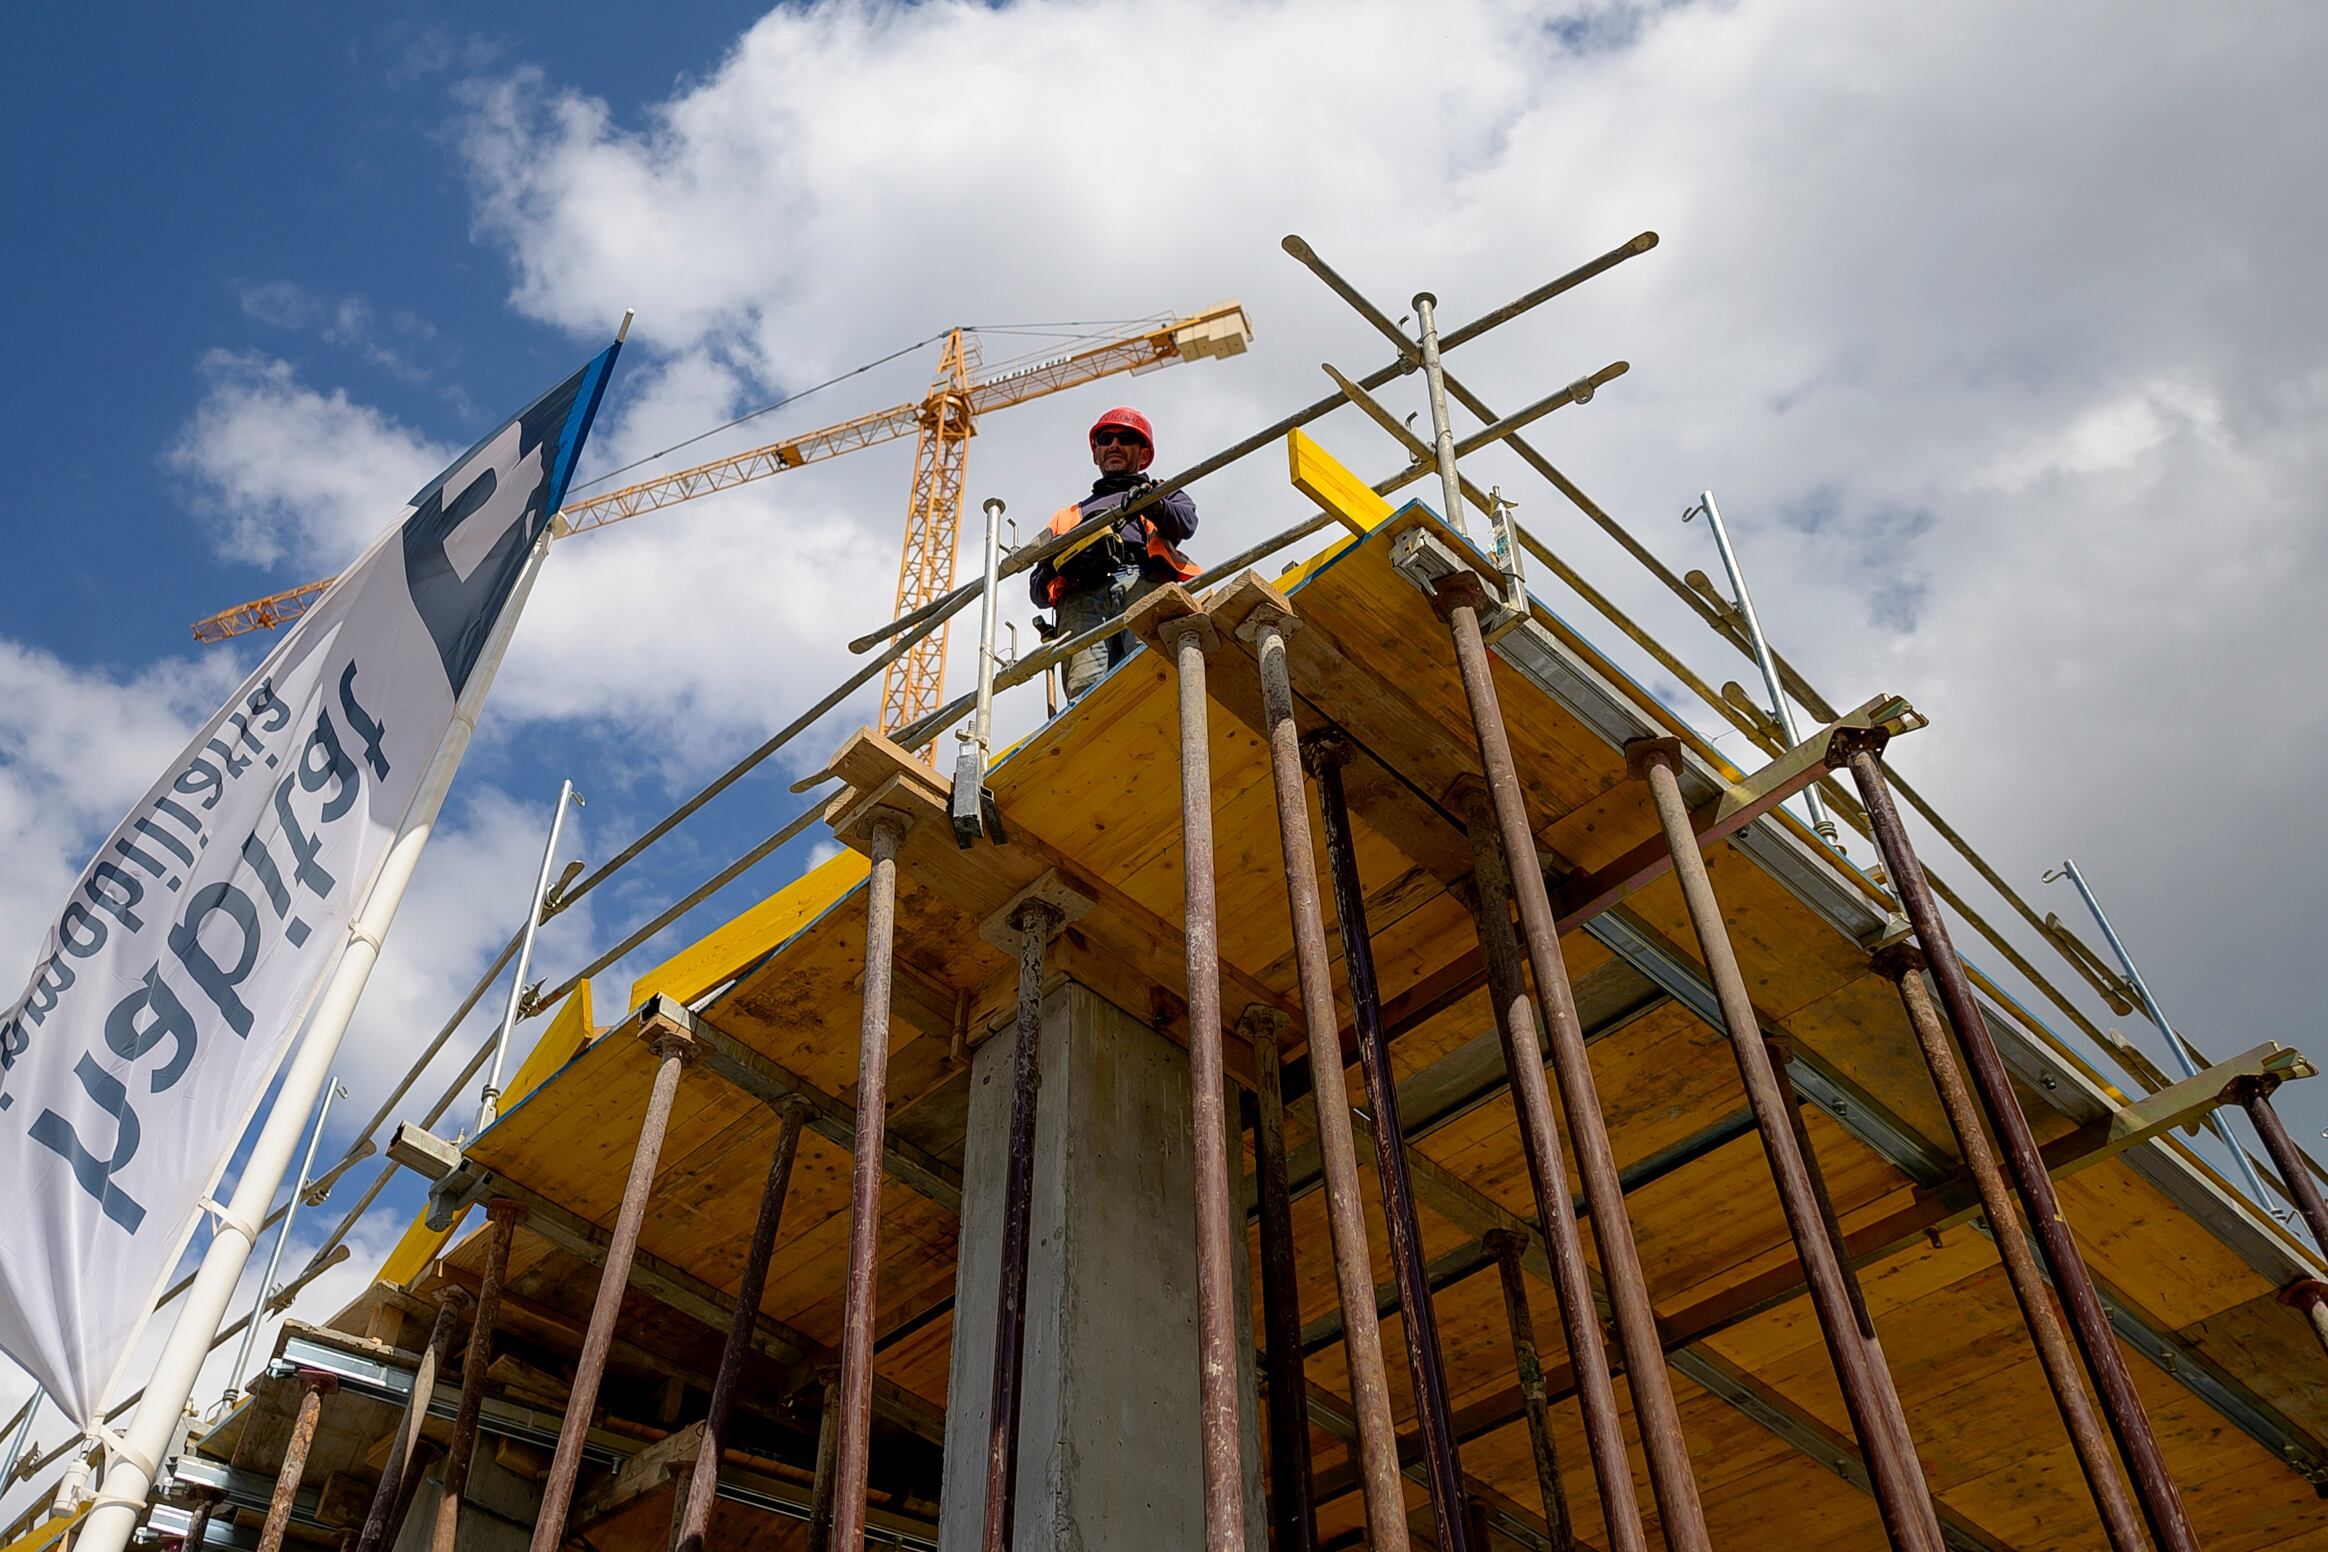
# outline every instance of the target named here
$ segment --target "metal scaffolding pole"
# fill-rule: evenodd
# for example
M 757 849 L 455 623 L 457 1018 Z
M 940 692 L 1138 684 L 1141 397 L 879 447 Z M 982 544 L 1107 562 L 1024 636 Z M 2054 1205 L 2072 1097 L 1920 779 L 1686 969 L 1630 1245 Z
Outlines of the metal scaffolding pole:
M 864 1533 L 871 1421 L 873 1344 L 883 1155 L 886 1128 L 889 1043 L 897 889 L 897 856 L 909 821 L 893 810 L 880 810 L 870 820 L 871 853 L 852 1184 L 850 1237 L 830 1543 L 844 1552 L 859 1552 Z
M 585 1334 L 531 1544 L 531 1552 L 559 1552 L 566 1538 L 566 1525 L 582 1461 L 582 1452 L 620 1314 L 621 1306 L 683 1071 L 696 1053 L 693 1039 L 682 1029 L 665 1025 L 650 1036 L 657 1066 L 620 1207 L 610 1237 L 591 1316 Z
M 723 1449 L 742 1373 L 750 1355 L 768 1271 L 780 1225 L 801 1130 L 810 1107 L 804 1096 L 788 1095 L 777 1103 L 778 1129 L 751 1240 L 737 1291 L 735 1306 L 712 1387 L 699 1448 L 687 1484 L 673 1545 L 677 1552 L 702 1552 L 716 1496 Z
M 1317 1537 L 1311 1483 L 1312 1465 L 1296 1252 L 1292 1229 L 1281 1081 L 1281 1040 L 1288 1020 L 1283 1011 L 1258 1003 L 1248 1007 L 1239 1024 L 1254 1053 L 1256 1189 L 1267 1381 L 1266 1418 L 1269 1441 L 1269 1507 L 1273 1545 L 1277 1552 L 1314 1552 Z
M 1060 910 L 1044 901 L 1029 901 L 1019 906 L 1010 925 L 1020 934 L 1017 1014 L 1014 1028 L 1013 1085 L 1007 1152 L 981 1546 L 984 1552 L 1009 1552 L 1014 1531 L 1036 1128 L 1041 1079 L 1040 1045 L 1046 945 L 1062 921 Z
M 554 865 L 570 800 L 575 807 L 584 805 L 570 778 L 563 781 L 520 937 L 516 963 L 504 1016 L 494 1042 L 475 1128 L 480 1133 L 492 1124 L 497 1115 L 506 1055 L 520 1015 L 538 927 L 544 916 Z
M 420 1481 L 420 1448 L 422 1433 L 438 1374 L 458 1323 L 475 1302 L 458 1284 L 446 1286 L 437 1296 L 438 1309 L 414 1376 L 411 1392 L 354 1548 L 354 1552 L 378 1552 L 402 1521 Z M 199 1546 L 198 1540 L 189 1535 L 189 1545 Z
M 2058 870 L 2043 875 L 2045 882 L 2066 876 L 2076 889 L 2119 962 L 2146 1015 L 2166 1041 L 2170 1058 L 2184 1078 L 2195 1076 L 2200 1067 L 2148 987 L 2124 943 L 2116 933 L 2074 860 L 2065 859 Z M 2210 1115 L 2207 1123 L 2228 1150 L 2251 1201 L 2261 1210 L 2270 1212 L 2272 1200 L 2247 1153 L 2221 1115 Z
M 318 1427 L 324 1398 L 338 1387 L 335 1376 L 313 1371 L 302 1371 L 298 1376 L 300 1398 L 258 1544 L 259 1552 L 281 1552 L 293 1506 L 304 1476 L 306 1463 Z
M 1477 575 L 1465 572 L 1440 580 L 1432 601 L 1450 628 L 1500 837 L 1512 868 L 1523 935 L 1602 1263 L 1653 1485 L 1671 1552 L 1710 1552 L 1711 1545 L 1631 1225 L 1552 911 L 1494 683 L 1478 613 L 1489 597 Z
M 1644 1552 L 1647 1542 L 1590 1273 L 1564 1163 L 1533 1002 L 1528 998 L 1520 946 L 1512 917 L 1513 877 L 1498 831 L 1493 797 L 1484 781 L 1466 775 L 1449 795 L 1465 822 L 1474 857 L 1475 915 L 1523 1149 L 1554 1282 L 1563 1334 L 1570 1353 L 1587 1446 L 1613 1552 Z M 1524 1394 L 1534 1344 L 1530 1325 L 1529 1351 L 1519 1367 Z M 1540 1476 L 1548 1461 L 1548 1430 L 1538 1460 Z M 1533 1443 L 1540 1406 L 1529 1402 Z
M 458 1520 L 474 1455 L 487 1371 L 515 1227 L 523 1212 L 514 1202 L 498 1198 L 489 1203 L 485 1266 L 469 1339 L 464 1353 L 460 1391 L 454 1423 L 443 1467 L 442 1491 L 432 1529 L 431 1552 L 454 1552 L 458 1535 Z
M 1882 736 L 1843 734 L 1851 741 L 1850 768 L 1894 888 L 1911 923 L 2018 1192 L 2027 1207 L 2030 1224 L 2130 1475 L 2149 1527 L 2162 1552 L 2199 1552 L 2196 1535 L 2089 1273 L 2071 1233 L 2043 1159 L 1900 819 L 1877 757 Z
M 1540 1497 L 1548 1527 L 1552 1552 L 1574 1552 L 1575 1541 L 1550 1422 L 1548 1402 L 1521 1263 L 1526 1237 L 1514 1230 L 1493 1230 L 1481 1242 L 1497 1266 L 1514 1352 L 1515 1364 L 1527 1420 Z
M 1214 867 L 1205 660 L 1219 639 L 1210 617 L 1197 613 L 1165 621 L 1159 634 L 1177 662 L 1189 1038 L 1195 1181 L 1200 1407 L 1206 1552 L 1239 1552 L 1245 1545 L 1238 1368 L 1237 1295 L 1234 1284 L 1231 1193 Z
M 230 1370 L 223 1403 L 230 1404 L 238 1396 L 266 1312 L 268 1296 L 289 1240 L 299 1202 L 306 1192 L 334 1100 L 348 1092 L 335 1076 L 329 1083 L 320 1102 L 294 1189 L 287 1201 L 277 1235 L 257 1291 L 238 1352 Z
M 1869 1327 L 1862 1330 L 1859 1300 L 1829 1224 L 1797 1131 L 1793 1103 L 1768 1052 L 1680 787 L 1678 740 L 1656 737 L 1627 745 L 1627 763 L 1648 785 L 1690 919 L 1800 1263 L 1890 1542 L 1900 1552 L 1944 1552 L 1940 1528 L 1922 1471 L 1911 1446 L 1902 1409 Z
M 2147 1545 L 2103 1427 L 2087 1391 L 2042 1272 L 2025 1236 L 1994 1150 L 1923 977 L 1924 955 L 1904 942 L 1880 950 L 1874 959 L 1874 969 L 1894 981 L 1964 1163 L 1991 1223 L 2004 1269 L 2114 1552 L 2146 1552 Z
M 1253 644 L 1259 674 L 1303 1014 L 1305 1020 L 1319 1152 L 1357 1436 L 1356 1450 L 1371 1542 L 1378 1552 L 1407 1552 L 1409 1541 L 1396 1440 L 1372 1278 L 1372 1265 L 1341 1053 L 1316 865 L 1287 660 L 1286 634 L 1299 623 L 1291 614 L 1273 610 L 1255 615 L 1244 627 Z
M 1362 882 L 1359 877 L 1342 780 L 1348 743 L 1338 728 L 1311 733 L 1302 748 L 1316 785 L 1363 1078 L 1373 1116 L 1378 1178 L 1402 1316 L 1438 1542 L 1444 1552 L 1486 1552 L 1469 1548 L 1463 1516 L 1462 1472 L 1399 1112 L 1396 1088 L 1373 963 Z
M 1684 524 L 1702 511 L 1707 518 L 1758 668 L 1764 681 L 1774 715 L 1788 748 L 1802 743 L 1790 700 L 1785 694 L 1769 643 L 1765 635 L 1725 523 L 1709 489 L 1701 492 L 1698 503 L 1683 512 Z M 1804 789 L 1802 795 L 1814 832 L 1833 849 L 1842 850 L 1838 830 L 1815 785 Z

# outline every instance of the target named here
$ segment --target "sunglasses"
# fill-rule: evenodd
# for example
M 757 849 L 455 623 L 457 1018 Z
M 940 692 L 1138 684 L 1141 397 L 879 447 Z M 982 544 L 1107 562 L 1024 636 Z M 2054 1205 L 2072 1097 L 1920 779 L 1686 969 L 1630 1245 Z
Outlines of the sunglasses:
M 1146 447 L 1146 441 L 1135 432 L 1111 429 L 1095 432 L 1091 439 L 1093 447 L 1120 445 Z

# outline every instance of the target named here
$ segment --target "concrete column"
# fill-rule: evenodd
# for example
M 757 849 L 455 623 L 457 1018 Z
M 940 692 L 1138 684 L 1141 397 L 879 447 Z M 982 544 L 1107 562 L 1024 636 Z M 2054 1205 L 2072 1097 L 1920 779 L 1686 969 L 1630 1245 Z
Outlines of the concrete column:
M 1064 982 L 1045 998 L 1041 1040 L 1042 1082 L 1036 1139 L 1015 1552 L 1063 1552 L 1086 1548 L 1203 1545 L 1189 1068 L 1185 1050 L 1076 982 Z M 977 1552 L 980 1533 L 1011 1075 L 1010 1041 L 995 1038 L 973 1057 L 939 1543 L 942 1552 Z M 1246 1539 L 1250 1552 L 1265 1551 L 1257 1435 L 1244 1437 Z M 1251 1361 L 1240 1367 L 1244 1417 L 1258 1417 Z M 1240 1300 L 1240 1352 L 1253 1353 L 1249 1298 Z M 1238 1234 L 1237 1287 L 1248 1288 L 1244 1235 Z M 1249 1185 L 1235 1182 L 1236 1200 L 1249 1197 Z

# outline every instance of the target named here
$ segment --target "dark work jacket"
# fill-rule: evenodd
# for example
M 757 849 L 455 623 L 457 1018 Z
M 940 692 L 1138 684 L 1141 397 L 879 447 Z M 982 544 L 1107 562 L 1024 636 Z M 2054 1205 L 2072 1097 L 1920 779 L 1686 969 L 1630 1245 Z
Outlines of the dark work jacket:
M 1176 548 L 1195 533 L 1199 519 L 1193 498 L 1185 491 L 1175 491 L 1140 513 L 1118 522 L 1107 540 L 1086 547 L 1067 561 L 1063 572 L 1046 559 L 1030 569 L 1030 592 L 1037 607 L 1050 608 L 1059 597 L 1103 584 L 1120 566 L 1136 562 L 1143 577 L 1156 582 L 1184 581 L 1196 574 Z M 1056 534 L 1111 509 L 1123 506 L 1152 482 L 1138 473 L 1100 476 L 1089 495 L 1053 518 L 1048 532 Z

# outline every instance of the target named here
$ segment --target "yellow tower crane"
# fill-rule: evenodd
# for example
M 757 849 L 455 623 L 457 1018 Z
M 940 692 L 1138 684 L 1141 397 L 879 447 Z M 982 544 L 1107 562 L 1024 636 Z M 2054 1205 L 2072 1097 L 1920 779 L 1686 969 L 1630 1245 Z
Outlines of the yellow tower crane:
M 563 507 L 553 527 L 559 538 L 576 534 L 911 433 L 918 438 L 895 604 L 900 615 L 943 596 L 953 588 L 968 444 L 983 414 L 1122 373 L 1139 373 L 1182 361 L 1242 354 L 1252 336 L 1242 305 L 1232 300 L 1203 311 L 1107 338 L 1056 356 L 982 375 L 976 332 L 957 328 L 948 334 L 931 391 L 925 398 L 572 503 Z M 886 731 L 912 723 L 941 707 L 947 630 L 942 625 L 891 665 L 885 677 L 880 726 Z M 327 578 L 225 610 L 192 626 L 196 641 L 216 642 L 295 621 L 336 579 Z

